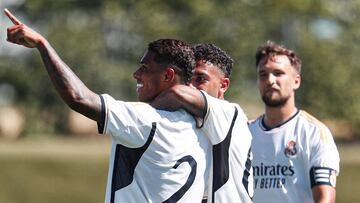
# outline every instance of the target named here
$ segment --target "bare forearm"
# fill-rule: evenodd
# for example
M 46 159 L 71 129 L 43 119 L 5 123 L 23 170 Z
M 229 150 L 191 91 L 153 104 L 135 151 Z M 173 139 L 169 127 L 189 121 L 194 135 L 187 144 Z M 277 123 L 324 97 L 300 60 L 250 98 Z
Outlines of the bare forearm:
M 62 98 L 68 105 L 72 109 L 96 121 L 100 120 L 99 119 L 100 105 L 100 100 L 98 95 L 89 90 L 84 84 L 76 75 L 61 59 L 56 52 L 46 40 L 42 40 L 37 47 L 41 55 L 42 59 L 47 71 L 50 78 L 55 88 Z
M 19 21 L 9 10 L 5 9 L 4 11 L 7 17 L 15 24 L 7 29 L 7 41 L 30 48 L 38 48 L 45 66 L 53 84 L 60 95 L 67 104 L 74 110 L 93 120 L 98 121 L 100 120 L 100 100 L 99 96 L 88 89 L 83 83 L 61 59 L 43 36 Z
M 182 87 L 178 89 L 177 93 L 177 97 L 181 102 L 182 100 L 182 107 L 184 108 L 193 115 L 193 116 L 202 118 L 206 112 L 205 105 L 205 101 L 199 90 L 185 86 L 180 86 Z
M 199 117 L 202 118 L 206 112 L 205 111 L 205 103 L 204 99 L 199 90 L 197 90 L 188 86 L 182 85 L 176 85 L 157 97 L 151 104 L 153 107 L 166 110 L 177 110 L 181 108 L 185 109 L 195 117 Z
M 330 186 L 324 185 L 319 185 L 321 186 L 316 186 L 312 188 L 312 190 L 314 201 L 316 203 L 334 203 L 336 198 L 336 192 L 335 188 L 334 188 Z

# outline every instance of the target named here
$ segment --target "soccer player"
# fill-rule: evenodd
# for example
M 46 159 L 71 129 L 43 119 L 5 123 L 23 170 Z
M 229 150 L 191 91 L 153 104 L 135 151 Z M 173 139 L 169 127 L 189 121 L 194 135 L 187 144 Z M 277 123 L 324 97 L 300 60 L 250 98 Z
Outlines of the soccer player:
M 231 203 L 252 202 L 253 186 L 253 178 L 251 164 L 251 135 L 247 123 L 247 118 L 240 106 L 236 104 L 228 102 L 224 100 L 224 95 L 229 86 L 231 73 L 233 64 L 233 60 L 224 51 L 212 44 L 200 44 L 193 47 L 196 61 L 195 71 L 192 80 L 192 85 L 201 90 L 199 91 L 188 86 L 180 85 L 173 86 L 153 102 L 162 107 L 166 104 L 169 109 L 185 108 L 199 119 L 199 126 L 206 134 L 213 145 L 212 152 L 212 175 L 210 178 L 208 192 L 208 203 Z
M 325 125 L 315 118 L 306 112 L 297 108 L 295 102 L 295 91 L 300 87 L 301 79 L 301 61 L 294 51 L 293 51 L 269 41 L 264 45 L 258 48 L 256 55 L 256 65 L 258 85 L 262 99 L 265 105 L 265 114 L 256 119 L 249 127 L 253 136 L 252 146 L 254 158 L 253 164 L 254 174 L 254 202 L 258 203 L 269 202 L 288 202 L 297 203 L 320 202 L 335 202 L 335 191 L 336 177 L 339 172 L 339 154 L 331 133 Z
M 45 38 L 22 23 L 9 12 L 5 11 L 7 15 L 15 25 L 8 28 L 7 33 L 9 42 L 32 48 L 37 48 L 40 53 L 47 71 L 56 89 L 65 102 L 73 109 L 98 122 L 100 132 L 108 134 L 112 137 L 112 146 L 109 164 L 109 171 L 105 203 L 124 202 L 130 203 L 157 202 L 201 202 L 203 196 L 205 184 L 208 178 L 208 170 L 210 166 L 210 146 L 207 138 L 201 130 L 197 129 L 193 117 L 184 110 L 169 112 L 155 109 L 148 104 L 160 93 L 176 84 L 186 84 L 190 81 L 195 61 L 192 49 L 185 43 L 179 40 L 171 39 L 162 39 L 149 43 L 148 48 L 140 62 L 140 66 L 133 75 L 137 82 L 138 100 L 147 103 L 135 102 L 131 103 L 117 100 L 106 94 L 98 95 L 87 88 L 84 84 L 60 58 Z

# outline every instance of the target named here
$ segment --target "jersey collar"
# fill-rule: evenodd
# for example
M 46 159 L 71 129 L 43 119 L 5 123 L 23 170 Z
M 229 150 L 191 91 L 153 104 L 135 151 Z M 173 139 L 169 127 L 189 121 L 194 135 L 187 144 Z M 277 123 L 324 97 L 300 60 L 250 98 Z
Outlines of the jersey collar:
M 261 118 L 260 126 L 266 131 L 269 131 L 273 129 L 278 128 L 285 124 L 291 120 L 299 114 L 300 110 L 298 108 L 296 112 L 296 113 L 287 120 L 282 123 L 279 124 L 273 127 L 272 128 L 266 125 L 264 120 L 265 116 L 265 113 Z

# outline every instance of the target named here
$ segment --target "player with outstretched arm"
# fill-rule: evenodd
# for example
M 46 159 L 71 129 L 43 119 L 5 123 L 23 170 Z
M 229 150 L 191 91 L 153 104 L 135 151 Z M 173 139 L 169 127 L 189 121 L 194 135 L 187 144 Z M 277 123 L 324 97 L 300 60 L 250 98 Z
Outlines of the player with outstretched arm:
M 140 62 L 140 66 L 133 75 L 137 83 L 137 90 L 139 102 L 127 102 L 116 100 L 107 94 L 98 95 L 89 89 L 60 58 L 45 38 L 22 23 L 6 9 L 5 13 L 14 24 L 7 29 L 7 40 L 12 43 L 38 49 L 49 76 L 58 93 L 70 108 L 98 122 L 99 132 L 109 134 L 112 139 L 112 146 L 109 163 L 109 172 L 106 193 L 105 203 L 124 202 L 130 203 L 157 202 L 185 202 L 189 203 L 196 202 L 201 202 L 206 182 L 208 178 L 208 170 L 210 166 L 210 145 L 202 130 L 196 128 L 196 124 L 192 116 L 182 109 L 172 112 L 155 109 L 149 105 L 160 93 L 177 84 L 188 84 L 191 77 L 194 65 L 194 58 L 192 49 L 185 43 L 179 40 L 171 39 L 162 39 L 151 42 Z

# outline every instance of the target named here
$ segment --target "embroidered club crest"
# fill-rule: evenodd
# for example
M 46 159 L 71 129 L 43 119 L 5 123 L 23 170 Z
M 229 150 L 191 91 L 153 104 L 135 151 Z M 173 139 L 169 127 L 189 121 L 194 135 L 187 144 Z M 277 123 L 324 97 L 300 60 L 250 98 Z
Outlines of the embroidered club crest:
M 290 140 L 287 144 L 284 152 L 287 157 L 291 158 L 295 157 L 297 153 L 296 142 L 292 140 Z

